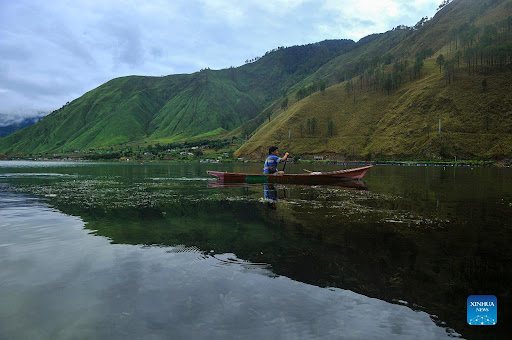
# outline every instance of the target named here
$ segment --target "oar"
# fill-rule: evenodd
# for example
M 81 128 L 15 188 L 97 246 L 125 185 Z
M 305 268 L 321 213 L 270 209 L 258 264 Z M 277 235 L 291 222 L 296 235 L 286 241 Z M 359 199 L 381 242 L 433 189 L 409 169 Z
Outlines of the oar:
M 282 171 L 284 172 L 287 162 L 287 160 L 288 156 L 285 161 L 283 166 L 283 170 Z
M 312 171 L 305 169 L 302 170 L 309 173 L 312 173 Z

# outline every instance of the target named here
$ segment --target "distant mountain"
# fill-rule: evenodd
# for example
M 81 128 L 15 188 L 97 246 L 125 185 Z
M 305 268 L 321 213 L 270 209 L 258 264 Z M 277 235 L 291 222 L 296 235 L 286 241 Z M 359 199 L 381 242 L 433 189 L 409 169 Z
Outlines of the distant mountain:
M 35 124 L 44 117 L 45 114 L 40 114 L 33 116 L 27 117 L 13 116 L 5 114 L 0 114 L 0 138 L 4 137 L 26 127 L 31 126 Z

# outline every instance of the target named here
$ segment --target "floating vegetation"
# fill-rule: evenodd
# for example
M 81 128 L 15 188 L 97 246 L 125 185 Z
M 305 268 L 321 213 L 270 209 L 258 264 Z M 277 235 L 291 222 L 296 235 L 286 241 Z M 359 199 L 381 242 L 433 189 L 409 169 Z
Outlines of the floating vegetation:
M 205 185 L 205 178 L 171 178 L 153 177 L 129 182 L 118 176 L 104 176 L 93 178 L 86 176 L 78 176 L 58 174 L 37 174 L 39 179 L 27 181 L 20 180 L 14 185 L 7 185 L 8 190 L 33 194 L 47 199 L 55 206 L 64 205 L 68 206 L 73 205 L 88 209 L 95 208 L 108 209 L 164 207 L 186 201 L 190 204 L 199 204 L 206 201 L 249 203 L 262 203 L 263 192 L 261 184 L 248 186 L 212 188 Z M 434 216 L 423 216 L 395 208 L 396 204 L 404 199 L 400 197 L 363 190 L 352 190 L 341 187 L 303 186 L 289 186 L 279 185 L 274 188 L 277 201 L 272 203 L 278 210 L 277 215 L 281 218 L 304 221 L 321 219 L 326 223 L 350 222 L 387 224 L 395 227 L 426 228 L 440 228 L 449 221 L 439 219 Z M 51 180 L 40 180 L 46 175 L 54 175 Z M 267 199 L 263 203 L 269 203 Z M 26 176 L 31 174 L 20 174 Z

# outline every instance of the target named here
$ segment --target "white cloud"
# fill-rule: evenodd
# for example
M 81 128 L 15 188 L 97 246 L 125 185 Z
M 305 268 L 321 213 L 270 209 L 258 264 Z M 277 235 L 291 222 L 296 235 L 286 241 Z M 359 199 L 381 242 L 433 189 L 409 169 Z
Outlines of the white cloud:
M 19 1 L 0 1 L 0 113 L 40 110 L 50 111 L 113 78 L 128 75 L 158 75 L 194 72 L 204 67 L 219 68 L 241 65 L 245 59 L 263 55 L 266 51 L 276 47 L 310 43 L 327 39 L 351 38 L 356 40 L 368 34 L 382 32 L 400 24 L 412 25 L 423 16 L 433 14 L 440 0 L 361 0 L 357 1 L 327 0 L 275 0 L 271 1 L 251 0 L 237 2 L 230 0 L 158 0 L 143 2 L 106 0 L 101 2 L 55 0 L 45 2 Z
M 347 1 L 325 0 L 322 9 L 327 12 L 337 13 L 330 25 L 339 35 L 345 33 L 347 37 L 357 40 L 367 35 L 374 33 L 380 33 L 388 30 L 400 24 L 412 25 L 418 21 L 423 15 L 433 15 L 435 9 L 438 6 L 439 0 L 369 0 Z
M 203 8 L 204 18 L 210 22 L 214 23 L 218 23 L 223 22 L 236 27 L 243 25 L 246 20 L 246 16 L 245 7 L 232 1 L 224 0 L 200 0 Z
M 284 0 L 262 1 L 255 0 L 251 2 L 252 7 L 253 6 L 259 7 L 263 9 L 273 16 L 285 16 L 289 15 L 290 11 L 291 11 L 299 7 L 307 2 L 315 3 L 313 0 Z
M 399 4 L 397 1 L 389 0 L 360 0 L 352 2 L 344 2 L 333 0 L 325 0 L 323 7 L 325 10 L 338 12 L 340 14 L 349 18 L 362 18 L 385 19 L 388 17 L 397 15 L 399 11 Z

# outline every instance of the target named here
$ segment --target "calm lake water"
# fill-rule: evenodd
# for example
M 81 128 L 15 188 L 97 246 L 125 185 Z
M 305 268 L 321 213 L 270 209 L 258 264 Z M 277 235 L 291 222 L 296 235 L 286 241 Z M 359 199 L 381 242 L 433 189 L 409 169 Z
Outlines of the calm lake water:
M 446 337 L 483 338 L 505 337 L 511 317 L 512 168 L 431 167 L 377 166 L 370 170 L 359 187 L 260 185 L 218 187 L 206 174 L 206 170 L 260 172 L 260 164 L 153 164 L 22 162 L 0 162 L 0 339 L 157 339 L 184 338 L 237 339 L 440 338 Z M 466 322 L 466 302 L 468 295 L 495 294 L 498 300 L 498 326 L 468 326 Z M 287 172 L 302 172 L 303 168 L 320 171 L 346 168 L 342 166 L 287 165 Z

